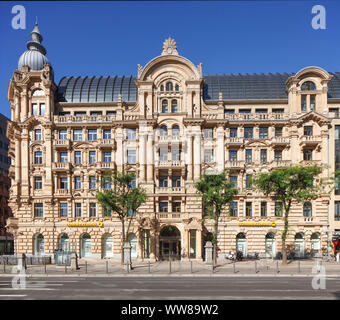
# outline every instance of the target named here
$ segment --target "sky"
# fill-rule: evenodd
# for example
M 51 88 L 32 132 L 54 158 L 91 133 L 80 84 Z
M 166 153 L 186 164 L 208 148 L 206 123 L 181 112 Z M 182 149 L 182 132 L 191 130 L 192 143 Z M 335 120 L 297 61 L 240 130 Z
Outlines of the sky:
M 257 73 L 296 72 L 307 66 L 319 66 L 331 72 L 340 72 L 340 0 L 290 0 L 280 1 L 268 0 L 264 1 L 86 1 L 0 1 L 0 33 L 1 37 L 0 62 L 0 112 L 10 118 L 10 105 L 7 99 L 8 83 L 17 67 L 20 55 L 24 52 L 37 16 L 40 31 L 44 39 L 42 43 L 47 51 L 47 56 L 54 70 L 56 85 L 65 76 L 137 75 L 137 64 L 144 66 L 152 59 L 161 54 L 163 41 L 170 36 L 176 40 L 179 54 L 190 60 L 196 65 L 203 63 L 203 75 L 229 73 Z M 326 11 L 326 29 L 315 30 L 312 26 L 313 13 L 312 8 L 316 5 L 323 5 Z M 15 15 L 11 12 L 14 5 L 24 5 L 26 12 L 26 29 L 13 29 L 12 20 Z

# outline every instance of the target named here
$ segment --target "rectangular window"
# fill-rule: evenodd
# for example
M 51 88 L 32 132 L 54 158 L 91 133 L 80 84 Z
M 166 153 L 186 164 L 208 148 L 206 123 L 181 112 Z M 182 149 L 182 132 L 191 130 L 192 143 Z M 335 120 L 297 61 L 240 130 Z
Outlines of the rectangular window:
M 168 187 L 168 177 L 166 176 L 160 176 L 159 179 L 159 183 L 160 187 Z
M 229 153 L 229 160 L 232 161 L 237 161 L 237 150 L 230 150 Z
M 81 151 L 76 151 L 75 154 L 75 160 L 74 158 L 75 164 L 81 164 Z
M 245 161 L 248 163 L 251 163 L 252 161 L 252 150 L 250 149 L 246 149 L 245 157 Z
M 282 127 L 275 127 L 275 137 L 282 137 L 283 129 Z
M 37 129 L 36 131 L 35 129 L 35 141 L 41 141 L 42 139 L 42 134 L 41 129 Z
M 104 152 L 104 162 L 109 163 L 107 162 L 111 162 L 111 152 Z
M 181 177 L 179 176 L 173 176 L 172 179 L 172 187 L 177 187 L 177 188 L 181 187 Z
M 159 160 L 162 161 L 168 161 L 168 150 L 167 148 L 165 149 L 161 147 L 159 153 L 160 151 Z
M 34 116 L 37 116 L 38 114 L 38 105 L 35 103 L 33 103 L 32 106 L 32 112 Z
M 315 111 L 316 106 L 315 101 L 316 103 L 316 96 L 314 95 L 310 95 L 310 109 L 311 111 Z
M 282 217 L 283 207 L 283 206 L 282 202 L 277 201 L 276 203 L 275 201 L 275 216 Z
M 266 217 L 267 215 L 267 202 L 261 202 L 261 217 Z
M 237 180 L 238 176 L 236 175 L 230 175 L 229 177 L 229 181 L 233 188 L 237 188 Z
M 68 215 L 68 207 L 67 203 L 60 203 L 60 217 L 67 217 Z
M 68 178 L 66 177 L 61 177 L 60 180 L 60 189 L 66 189 L 67 191 L 68 187 Z
M 41 190 L 42 188 L 42 178 L 40 175 L 39 177 L 35 177 L 35 190 Z
M 42 152 L 40 151 L 38 151 L 34 153 L 34 163 L 37 164 L 42 164 Z
M 41 203 L 35 203 L 34 206 L 34 217 L 43 217 L 43 204 Z
M 229 136 L 232 137 L 237 137 L 237 128 L 230 128 L 229 131 Z
M 284 109 L 280 108 L 273 108 L 272 111 L 272 113 L 284 113 Z
M 213 158 L 213 149 L 205 149 L 204 152 L 204 162 L 208 163 L 212 163 L 214 159 Z
M 335 201 L 335 209 L 334 220 L 336 221 L 340 221 L 340 201 Z
M 96 151 L 90 151 L 89 154 L 89 163 L 91 164 L 95 164 L 96 162 Z
M 230 216 L 235 217 L 237 217 L 238 212 L 237 208 L 238 210 L 237 206 L 237 202 L 230 202 L 229 208 L 230 214 Z
M 260 159 L 261 163 L 266 163 L 267 161 L 267 149 L 261 149 L 260 154 Z
M 252 202 L 246 202 L 246 217 L 252 217 Z
M 75 217 L 81 217 L 81 212 L 82 214 L 81 209 L 81 203 L 75 203 Z
M 90 186 L 89 184 L 90 189 L 96 189 L 96 180 L 95 176 L 90 176 L 89 179 Z
M 81 189 L 81 177 L 80 176 L 76 176 L 75 179 L 75 189 Z
M 103 133 L 104 139 L 111 139 L 111 130 L 105 129 L 107 130 L 103 130 L 105 131 Z
M 302 95 L 301 98 L 301 111 L 304 112 L 306 111 L 306 95 Z
M 247 190 L 248 189 L 252 188 L 252 175 L 246 175 L 246 182 L 245 186 Z
M 66 140 L 67 138 L 67 130 L 65 129 L 61 130 L 59 130 L 59 139 L 62 140 Z
M 204 139 L 213 139 L 213 129 L 211 128 L 205 128 L 204 131 Z
M 239 112 L 241 114 L 247 114 L 251 113 L 251 109 L 240 109 Z
M 73 140 L 76 141 L 82 141 L 82 130 L 80 129 L 75 129 L 73 132 Z
M 173 202 L 172 205 L 172 212 L 181 212 L 181 202 Z
M 257 109 L 256 108 L 255 113 L 259 113 L 266 114 L 268 111 L 268 109 Z
M 268 137 L 268 127 L 260 127 L 259 130 L 259 138 L 262 139 L 267 139 Z
M 129 186 L 133 188 L 133 189 L 136 188 L 136 176 L 132 176 L 129 182 Z
M 277 161 L 281 161 L 282 159 L 282 150 L 275 150 L 274 153 L 274 160 Z
M 136 140 L 136 129 L 127 129 L 127 139 L 130 140 Z
M 89 212 L 89 216 L 92 217 L 96 217 L 96 203 L 90 203 Z
M 112 184 L 111 183 L 111 179 L 109 178 L 104 178 L 104 189 L 111 189 Z
M 111 208 L 108 206 L 103 206 L 103 213 L 104 217 L 111 217 Z
M 244 130 L 244 138 L 248 139 L 252 139 L 253 137 L 253 128 L 251 127 L 245 127 Z
M 303 160 L 308 161 L 308 160 L 312 160 L 312 150 L 310 149 L 304 149 L 303 152 Z
M 311 126 L 304 126 L 304 136 L 312 136 L 313 134 L 313 127 Z
M 159 208 L 160 212 L 168 212 L 168 202 L 160 202 L 159 204 Z
M 66 152 L 61 152 L 60 155 L 60 162 L 65 163 L 69 162 L 68 161 L 68 153 Z
M 203 211 L 204 209 L 204 216 L 207 216 L 212 217 L 213 215 L 213 207 L 210 205 L 205 205 Z
M 127 162 L 130 164 L 135 164 L 136 162 L 136 150 L 128 150 L 127 153 Z
M 91 141 L 96 141 L 97 139 L 97 130 L 95 129 L 89 129 L 88 132 L 88 140 Z
M 40 115 L 43 116 L 44 116 L 45 112 L 45 103 L 40 103 Z
M 172 160 L 175 161 L 180 161 L 181 151 L 180 149 L 174 148 L 176 149 L 172 149 Z

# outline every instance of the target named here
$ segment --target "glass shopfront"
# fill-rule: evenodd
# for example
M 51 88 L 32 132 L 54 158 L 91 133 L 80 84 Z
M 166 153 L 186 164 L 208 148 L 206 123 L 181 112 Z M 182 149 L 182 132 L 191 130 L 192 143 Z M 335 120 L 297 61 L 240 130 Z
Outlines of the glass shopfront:
M 181 256 L 181 240 L 180 231 L 174 226 L 167 226 L 162 229 L 160 233 L 160 256 L 162 260 L 170 260 L 168 259 L 176 260 L 180 260 Z

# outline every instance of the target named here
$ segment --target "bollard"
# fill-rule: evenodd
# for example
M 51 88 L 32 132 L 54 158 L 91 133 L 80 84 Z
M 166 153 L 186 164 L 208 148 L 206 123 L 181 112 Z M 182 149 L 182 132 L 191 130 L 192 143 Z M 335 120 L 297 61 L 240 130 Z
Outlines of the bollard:
M 85 261 L 85 272 L 87 275 L 87 261 Z
M 169 274 L 171 274 L 171 259 L 169 257 Z
M 193 273 L 193 264 L 191 260 L 190 263 L 190 273 Z
M 254 270 L 256 274 L 257 272 L 257 263 L 255 260 L 254 265 Z
M 108 273 L 108 261 L 106 261 L 106 273 Z
M 44 263 L 44 268 L 45 274 L 47 274 L 47 270 L 46 261 L 44 260 L 43 259 Z
M 3 261 L 3 265 L 4 273 L 6 273 L 6 266 L 5 261 Z
M 65 262 L 65 275 L 67 272 L 67 264 Z
M 148 273 L 151 273 L 150 262 L 149 260 L 148 263 Z
M 276 263 L 276 273 L 279 273 L 278 260 Z
M 129 273 L 129 265 L 130 264 L 126 263 L 127 273 Z
M 214 273 L 214 265 L 212 263 L 211 268 L 211 273 Z
M 235 260 L 233 262 L 233 273 L 236 273 Z
M 301 271 L 300 265 L 300 261 L 298 261 L 298 273 L 302 272 Z

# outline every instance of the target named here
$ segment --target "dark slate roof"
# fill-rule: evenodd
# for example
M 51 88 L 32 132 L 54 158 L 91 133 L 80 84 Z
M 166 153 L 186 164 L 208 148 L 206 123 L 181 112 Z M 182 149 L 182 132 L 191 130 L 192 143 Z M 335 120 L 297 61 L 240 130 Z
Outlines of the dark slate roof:
M 204 76 L 205 82 L 203 90 L 203 97 L 205 101 L 210 101 L 218 100 L 219 96 L 219 92 L 222 92 L 223 100 L 284 100 L 288 98 L 287 88 L 285 84 L 288 78 L 295 73 L 270 74 L 234 74 L 208 75 Z M 104 76 L 100 77 L 63 77 L 58 84 L 57 101 L 62 102 L 117 102 L 119 93 L 122 95 L 122 101 L 129 102 L 137 102 L 137 90 L 135 84 L 136 77 L 132 76 Z M 328 99 L 340 99 L 340 72 L 330 73 L 334 76 L 329 84 Z

